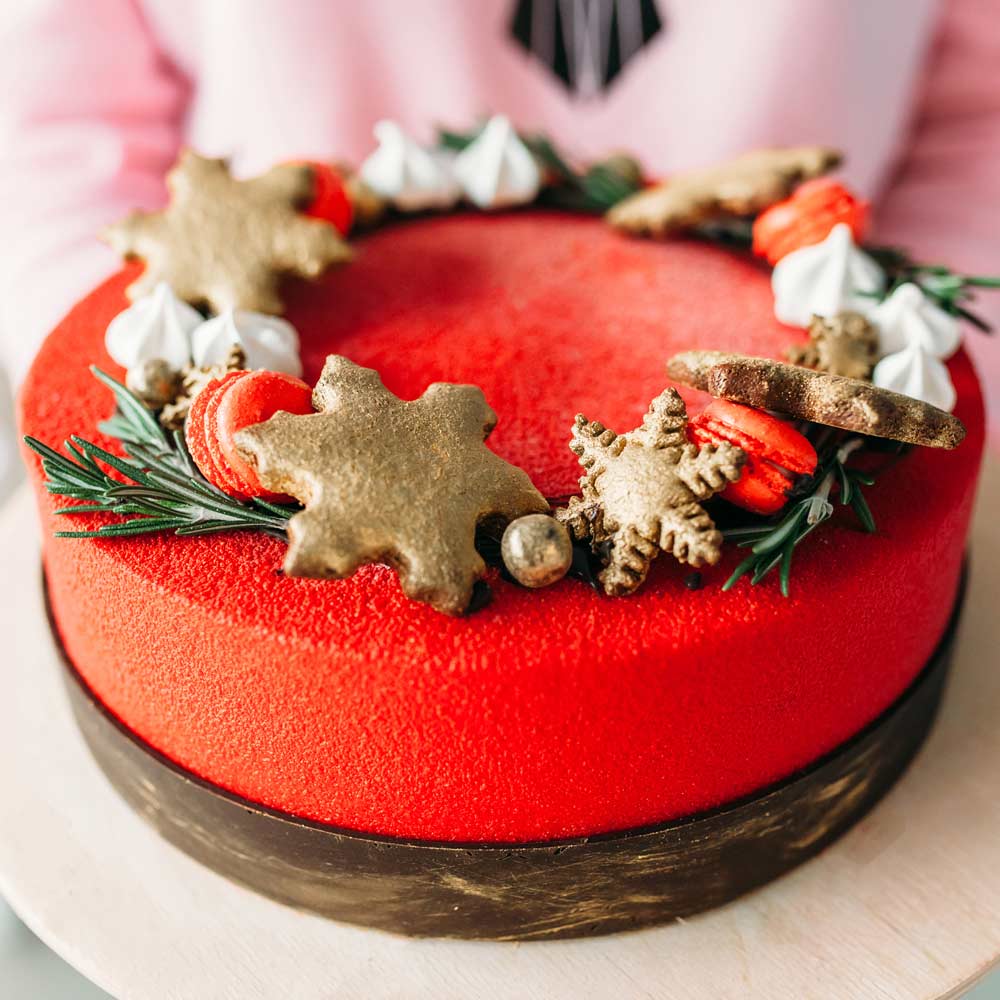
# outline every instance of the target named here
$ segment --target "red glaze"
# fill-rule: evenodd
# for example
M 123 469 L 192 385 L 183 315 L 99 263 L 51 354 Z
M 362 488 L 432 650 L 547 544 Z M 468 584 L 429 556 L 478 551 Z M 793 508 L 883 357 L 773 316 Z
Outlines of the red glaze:
M 753 249 L 755 254 L 765 257 L 773 265 L 789 253 L 799 248 L 821 242 L 838 223 L 846 223 L 852 230 L 855 242 L 861 243 L 867 230 L 869 207 L 868 202 L 857 198 L 840 183 L 830 178 L 819 178 L 803 184 L 787 199 L 772 206 L 759 215 L 753 226 Z
M 689 422 L 689 436 L 700 445 L 717 444 L 726 441 L 739 447 L 748 455 L 741 479 L 726 488 L 720 496 L 736 505 L 760 514 L 772 514 L 780 511 L 786 502 L 788 492 L 795 483 L 795 475 L 811 475 L 815 470 L 818 459 L 813 445 L 789 423 L 763 411 L 725 400 L 715 400 Z
M 219 394 L 219 400 L 211 426 L 215 443 L 219 452 L 219 464 L 228 468 L 239 488 L 245 495 L 271 499 L 280 498 L 264 488 L 254 467 L 240 454 L 235 445 L 234 436 L 241 429 L 266 420 L 279 411 L 302 415 L 313 412 L 311 387 L 300 379 L 283 373 L 267 371 L 246 372 L 247 377 L 234 381 L 225 392 Z
M 308 165 L 314 170 L 314 195 L 312 201 L 305 210 L 305 214 L 331 223 L 345 236 L 349 233 L 353 220 L 353 206 L 347 194 L 341 175 L 331 165 L 309 160 Z
M 944 629 L 956 593 L 983 440 L 983 413 L 976 378 L 965 354 L 948 361 L 968 438 L 954 453 L 917 448 L 868 490 L 879 533 L 859 532 L 848 512 L 806 539 L 798 551 L 789 600 L 771 583 L 720 592 L 743 552 L 729 549 L 695 592 L 684 587 L 686 568 L 665 556 L 655 561 L 644 589 L 629 598 L 607 599 L 574 580 L 531 592 L 491 574 L 494 603 L 470 618 L 450 619 L 403 597 L 393 571 L 373 565 L 344 581 L 293 580 L 278 573 L 285 547 L 275 539 L 249 533 L 91 541 L 52 538 L 54 528 L 100 524 L 97 518 L 57 518 L 59 499 L 44 493 L 37 458 L 28 456 L 41 516 L 53 615 L 69 655 L 98 696 L 126 725 L 173 760 L 207 780 L 263 804 L 345 827 L 398 836 L 457 841 L 521 841 L 593 834 L 657 822 L 719 805 L 795 772 L 858 732 L 897 698 L 925 664 Z M 379 369 L 389 389 L 411 399 L 436 379 L 479 384 L 500 419 L 489 446 L 527 469 L 546 496 L 575 490 L 581 468 L 566 445 L 576 411 L 623 431 L 636 426 L 664 382 L 664 363 L 671 353 L 700 346 L 779 358 L 795 334 L 775 321 L 768 273 L 754 262 L 700 243 L 629 240 L 595 219 L 528 211 L 413 220 L 360 239 L 357 260 L 313 285 L 289 285 L 289 318 L 301 333 L 307 382 L 316 380 L 327 351 Z M 102 346 L 105 326 L 124 307 L 131 268 L 82 301 L 44 345 L 21 394 L 21 429 L 52 443 L 82 431 L 111 446 L 94 428 L 111 412 L 111 395 L 86 371 L 89 362 L 120 375 Z M 707 397 L 682 389 L 694 413 Z

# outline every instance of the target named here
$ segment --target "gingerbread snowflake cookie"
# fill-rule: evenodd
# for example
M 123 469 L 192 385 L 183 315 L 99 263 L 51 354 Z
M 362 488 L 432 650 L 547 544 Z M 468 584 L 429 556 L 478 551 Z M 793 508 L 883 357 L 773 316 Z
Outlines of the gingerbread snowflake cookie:
M 178 297 L 194 305 L 208 305 L 216 314 L 235 308 L 275 314 L 284 311 L 278 285 L 283 274 L 315 279 L 330 265 L 350 260 L 351 251 L 328 222 L 308 218 L 299 211 L 313 195 L 313 170 L 307 165 L 280 164 L 261 176 L 245 180 L 234 179 L 224 160 L 205 158 L 188 149 L 166 179 L 172 196 L 168 208 L 156 213 L 135 212 L 104 232 L 107 242 L 126 258 L 140 258 L 147 264 L 142 276 L 127 289 L 131 299 L 139 298 L 164 280 Z
M 662 550 L 693 566 L 715 563 L 721 555 L 722 536 L 700 503 L 740 478 L 746 455 L 729 443 L 698 448 L 686 436 L 687 417 L 684 402 L 675 390 L 668 390 L 653 400 L 640 428 L 621 435 L 578 414 L 570 447 L 587 473 L 580 480 L 582 495 L 571 499 L 567 507 L 555 513 L 577 539 L 590 541 L 596 551 L 607 550 L 606 565 L 598 576 L 606 593 L 613 596 L 631 593 L 643 583 L 653 558 Z
M 615 205 L 606 216 L 614 227 L 636 234 L 664 237 L 688 231 L 703 223 L 730 217 L 740 217 L 752 215 L 787 197 L 800 182 L 826 173 L 841 163 L 841 155 L 835 150 L 820 146 L 759 150 L 742 155 L 726 163 L 680 173 L 660 184 L 631 196 Z
M 713 351 L 689 351 L 674 356 L 667 365 L 668 375 L 676 381 L 708 392 L 714 396 L 761 409 L 777 411 L 796 418 L 861 434 L 929 447 L 954 448 L 965 438 L 965 426 L 955 416 L 926 403 L 857 379 L 812 370 L 774 360 Z
M 284 412 L 236 434 L 237 447 L 254 466 L 266 489 L 298 498 L 306 507 L 288 522 L 289 548 L 283 567 L 289 576 L 344 578 L 366 563 L 384 562 L 396 568 L 405 594 L 454 616 L 468 609 L 474 585 L 487 569 L 474 544 L 477 523 L 494 518 L 508 522 L 526 514 L 547 512 L 550 508 L 524 471 L 504 461 L 486 447 L 485 440 L 497 422 L 480 389 L 469 385 L 432 384 L 418 400 L 403 401 L 385 388 L 377 372 L 356 365 L 341 356 L 329 356 L 312 398 L 317 414 L 295 416 Z

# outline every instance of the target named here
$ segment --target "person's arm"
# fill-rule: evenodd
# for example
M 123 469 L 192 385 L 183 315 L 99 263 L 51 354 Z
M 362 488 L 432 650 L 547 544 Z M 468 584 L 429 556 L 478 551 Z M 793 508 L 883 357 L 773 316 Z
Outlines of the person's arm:
M 945 5 L 937 43 L 931 53 L 913 131 L 898 172 L 876 215 L 875 241 L 903 245 L 924 263 L 943 263 L 966 273 L 1000 275 L 1000 17 L 992 0 L 951 0 Z M 966 341 L 977 362 L 991 403 L 994 428 L 1000 420 L 1000 291 L 983 291 L 972 308 L 998 328 L 992 338 L 970 329 Z
M 187 88 L 184 81 L 159 53 L 136 4 L 128 0 L 5 0 L 0 5 L 0 212 L 0 355 L 17 381 L 23 375 L 42 338 L 76 299 L 117 266 L 114 255 L 96 239 L 99 231 L 134 207 L 154 207 L 164 200 L 163 176 L 177 155 Z

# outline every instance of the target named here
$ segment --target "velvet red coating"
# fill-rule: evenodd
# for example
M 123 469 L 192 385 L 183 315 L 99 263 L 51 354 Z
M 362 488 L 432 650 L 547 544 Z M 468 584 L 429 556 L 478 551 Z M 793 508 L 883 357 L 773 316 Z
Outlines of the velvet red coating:
M 284 373 L 269 371 L 252 371 L 220 392 L 212 426 L 212 434 L 219 452 L 219 464 L 224 465 L 231 474 L 242 494 L 273 500 L 280 498 L 262 486 L 254 466 L 239 453 L 234 440 L 236 432 L 249 426 L 265 421 L 279 411 L 302 415 L 313 413 L 311 387 L 301 380 Z
M 100 699 L 136 734 L 203 779 L 265 805 L 342 827 L 410 838 L 467 842 L 525 842 L 624 830 L 712 808 L 790 775 L 848 739 L 887 708 L 920 672 L 942 634 L 957 590 L 983 442 L 983 406 L 972 365 L 962 352 L 948 362 L 969 436 L 955 452 L 916 448 L 867 491 L 879 531 L 869 537 L 844 510 L 798 549 L 788 600 L 773 581 L 720 591 L 742 553 L 729 550 L 694 592 L 684 585 L 687 568 L 662 556 L 637 594 L 612 600 L 571 579 L 540 591 L 523 590 L 492 574 L 493 604 L 470 618 L 451 619 L 404 597 L 390 568 L 370 566 L 344 582 L 287 579 L 279 572 L 285 546 L 277 539 L 251 534 L 99 540 L 54 539 L 54 528 L 93 525 L 97 519 L 53 516 L 62 501 L 43 492 L 37 459 L 27 456 L 38 497 L 53 612 L 68 655 Z M 650 400 L 665 387 L 665 360 L 677 350 L 701 347 L 778 357 L 805 333 L 776 323 L 767 267 L 705 243 L 632 241 L 595 219 L 531 211 L 492 215 L 462 215 L 407 221 L 357 241 L 357 260 L 316 283 L 288 286 L 289 318 L 301 333 L 307 381 L 314 382 L 328 351 L 378 369 L 390 390 L 411 399 L 439 380 L 479 384 L 500 419 L 489 446 L 527 469 L 546 496 L 575 490 L 580 469 L 567 446 L 575 412 L 587 413 L 621 432 L 639 424 Z M 44 344 L 20 397 L 22 430 L 51 443 L 81 432 L 108 446 L 95 425 L 110 412 L 111 396 L 86 370 L 90 362 L 121 375 L 102 348 L 105 325 L 125 304 L 132 268 L 81 301 Z M 681 388 L 694 412 L 708 398 Z
M 779 512 L 786 503 L 788 493 L 795 484 L 796 476 L 811 475 L 815 470 L 818 459 L 815 449 L 809 440 L 787 421 L 766 412 L 727 400 L 717 399 L 708 405 L 689 422 L 689 437 L 701 446 L 728 442 L 742 449 L 747 457 L 740 479 L 726 487 L 721 496 L 728 501 L 753 512 L 767 515 Z

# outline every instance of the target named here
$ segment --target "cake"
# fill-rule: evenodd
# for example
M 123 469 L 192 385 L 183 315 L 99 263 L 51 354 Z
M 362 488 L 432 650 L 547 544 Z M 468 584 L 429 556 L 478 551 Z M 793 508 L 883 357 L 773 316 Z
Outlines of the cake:
M 725 900 L 815 852 L 872 804 L 915 752 L 933 716 L 957 606 L 984 433 L 982 399 L 970 360 L 961 349 L 946 364 L 965 438 L 957 448 L 914 447 L 901 457 L 878 453 L 879 481 L 864 493 L 877 529 L 869 534 L 844 506 L 796 550 L 788 597 L 772 577 L 723 587 L 747 552 L 726 544 L 716 565 L 687 566 L 661 554 L 636 592 L 613 598 L 575 578 L 538 590 L 520 586 L 495 561 L 485 576 L 491 600 L 461 617 L 408 598 L 392 565 L 366 564 L 344 580 L 299 579 L 281 572 L 285 544 L 269 534 L 237 530 L 181 538 L 168 532 L 90 539 L 55 537 L 55 531 L 114 521 L 112 515 L 63 515 L 37 459 L 28 460 L 40 508 L 47 596 L 82 728 L 113 782 L 168 836 L 221 871 L 283 900 L 343 919 L 410 933 L 523 938 L 605 931 L 678 916 Z M 577 411 L 623 433 L 640 425 L 651 401 L 668 387 L 667 359 L 693 349 L 779 360 L 809 336 L 776 318 L 771 269 L 744 249 L 686 235 L 664 241 L 633 239 L 594 214 L 537 204 L 515 209 L 417 212 L 353 235 L 354 261 L 313 280 L 283 281 L 285 319 L 299 332 L 303 380 L 315 384 L 331 354 L 378 371 L 389 392 L 411 401 L 436 382 L 478 385 L 499 418 L 488 447 L 521 470 L 554 508 L 578 492 L 581 464 L 567 446 Z M 78 434 L 119 455 L 118 441 L 93 429 L 112 414 L 113 399 L 90 365 L 122 382 L 126 373 L 106 352 L 106 330 L 125 311 L 144 264 L 134 261 L 76 305 L 44 343 L 20 396 L 22 433 L 52 445 Z M 712 401 L 706 391 L 677 385 L 692 420 Z M 708 506 L 721 526 L 739 512 L 716 498 Z

